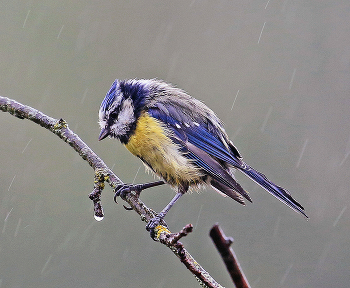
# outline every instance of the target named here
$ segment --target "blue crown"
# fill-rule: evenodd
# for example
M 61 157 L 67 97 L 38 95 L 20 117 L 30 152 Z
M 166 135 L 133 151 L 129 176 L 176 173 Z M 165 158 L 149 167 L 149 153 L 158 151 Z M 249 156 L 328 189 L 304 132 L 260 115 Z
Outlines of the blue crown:
M 105 110 L 114 102 L 116 95 L 116 90 L 118 85 L 119 87 L 119 83 L 118 79 L 116 79 L 111 86 L 110 90 L 109 90 L 101 104 L 101 108 L 104 110 Z

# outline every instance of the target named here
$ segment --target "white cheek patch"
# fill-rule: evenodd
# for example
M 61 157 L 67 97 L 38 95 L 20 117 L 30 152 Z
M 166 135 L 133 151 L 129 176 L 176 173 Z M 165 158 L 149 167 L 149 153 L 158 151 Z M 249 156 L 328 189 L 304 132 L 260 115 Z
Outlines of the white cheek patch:
M 111 130 L 116 135 L 123 135 L 128 132 L 130 125 L 135 122 L 134 109 L 133 104 L 132 106 L 132 101 L 129 97 L 129 99 L 124 100 L 118 116 L 118 120 L 112 125 Z
M 129 124 L 135 121 L 134 116 L 134 108 L 132 104 L 132 100 L 129 98 L 123 102 L 121 110 L 118 117 L 118 122 Z
M 99 120 L 98 122 L 101 129 L 106 127 L 106 123 L 107 124 L 105 120 L 105 113 L 101 108 L 99 111 Z
M 99 123 L 100 130 L 101 129 L 105 128 L 107 124 L 106 125 L 106 121 L 101 121 L 97 122 Z

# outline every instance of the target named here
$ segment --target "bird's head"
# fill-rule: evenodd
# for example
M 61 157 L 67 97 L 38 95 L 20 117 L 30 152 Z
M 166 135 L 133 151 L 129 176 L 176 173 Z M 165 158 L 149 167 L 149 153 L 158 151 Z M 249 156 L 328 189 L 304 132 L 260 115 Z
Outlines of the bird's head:
M 101 104 L 99 112 L 99 125 L 101 129 L 99 140 L 102 140 L 109 136 L 112 138 L 118 138 L 122 143 L 126 143 L 135 129 L 137 120 L 144 106 L 144 102 L 149 90 L 148 87 L 148 80 L 129 80 L 125 81 L 115 80 L 112 85 Z

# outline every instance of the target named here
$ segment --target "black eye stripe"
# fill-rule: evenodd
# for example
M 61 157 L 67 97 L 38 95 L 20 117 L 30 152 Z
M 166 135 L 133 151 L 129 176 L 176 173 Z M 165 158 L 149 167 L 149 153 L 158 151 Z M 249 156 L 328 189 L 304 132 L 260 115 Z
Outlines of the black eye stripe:
M 120 114 L 121 106 L 122 105 L 118 105 L 118 106 L 112 108 L 115 108 L 111 111 L 110 112 L 108 118 L 114 118 L 114 119 L 118 118 L 119 112 Z
M 120 114 L 116 111 L 113 111 L 109 116 L 110 119 L 115 120 L 118 118 L 118 114 Z

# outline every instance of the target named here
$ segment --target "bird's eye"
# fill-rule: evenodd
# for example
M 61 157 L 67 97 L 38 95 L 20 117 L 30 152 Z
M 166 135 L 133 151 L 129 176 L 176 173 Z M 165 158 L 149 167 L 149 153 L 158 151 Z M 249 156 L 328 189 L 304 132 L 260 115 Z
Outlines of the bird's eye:
M 114 112 L 112 112 L 109 117 L 111 118 L 109 119 L 116 120 L 118 117 L 118 113 Z

